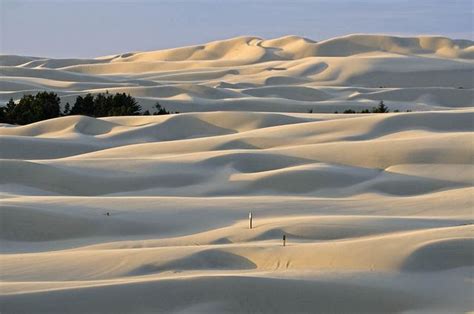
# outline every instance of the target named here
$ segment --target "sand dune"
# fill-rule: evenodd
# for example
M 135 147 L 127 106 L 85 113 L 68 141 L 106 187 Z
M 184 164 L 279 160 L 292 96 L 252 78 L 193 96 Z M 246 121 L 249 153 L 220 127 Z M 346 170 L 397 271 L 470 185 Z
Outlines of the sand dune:
M 2 138 L 1 182 L 3 194 L 0 235 L 2 243 L 2 310 L 7 312 L 36 311 L 53 312 L 59 309 L 45 301 L 50 299 L 69 306 L 68 312 L 83 312 L 92 307 L 78 303 L 79 298 L 92 298 L 94 310 L 102 312 L 129 311 L 139 305 L 127 298 L 135 295 L 145 307 L 141 311 L 244 311 L 285 312 L 293 306 L 305 312 L 332 310 L 349 313 L 355 309 L 366 312 L 428 311 L 465 311 L 470 309 L 472 287 L 465 279 L 470 278 L 474 264 L 472 216 L 472 109 L 446 111 L 358 115 L 338 115 L 220 112 L 141 117 L 111 117 L 102 119 L 74 116 L 48 120 L 24 126 L 5 126 L 1 128 Z M 170 288 L 179 289 L 179 298 L 150 299 L 139 297 L 153 290 L 163 297 Z M 249 289 L 266 301 L 244 301 Z M 246 217 L 250 210 L 255 214 L 254 229 L 248 230 Z M 129 294 L 111 308 L 108 299 L 123 293 Z M 365 294 L 385 300 L 376 306 L 365 299 Z M 344 298 L 352 306 L 336 305 L 335 298 Z M 199 296 L 198 290 L 212 291 L 212 297 Z M 288 246 L 281 246 L 282 233 L 288 236 Z M 443 288 L 425 286 L 443 280 Z M 320 298 L 318 302 L 309 301 L 310 295 Z M 276 301 L 270 298 L 275 294 L 283 296 Z
M 128 53 L 92 59 L 55 59 L 0 55 L 0 100 L 46 89 L 57 91 L 64 101 L 73 101 L 77 95 L 106 91 L 132 93 L 146 110 L 158 100 L 169 109 L 185 112 L 173 115 L 95 118 L 72 115 L 22 126 L 0 125 L 0 313 L 139 313 L 162 312 L 183 313 L 234 312 L 295 313 L 460 313 L 472 311 L 474 257 L 473 196 L 474 171 L 473 162 L 473 42 L 436 37 L 402 37 L 354 35 L 318 42 L 294 36 L 268 40 L 252 37 L 242 37 L 196 46 L 159 51 Z M 390 108 L 415 111 L 381 114 L 331 114 L 348 108 L 370 108 L 383 99 Z M 253 229 L 248 229 L 248 212 L 254 213 Z M 330 114 L 306 113 L 309 108 Z M 282 247 L 282 234 L 287 235 L 287 245 Z
M 474 44 L 467 40 L 452 40 L 447 38 L 422 36 L 409 38 L 380 35 L 351 35 L 319 42 L 295 36 L 266 40 L 254 37 L 241 37 L 194 46 L 149 52 L 134 52 L 91 59 L 54 59 L 4 55 L 0 57 L 0 101 L 6 101 L 10 98 L 18 99 L 24 94 L 45 90 L 55 90 L 62 98 L 64 103 L 71 102 L 79 95 L 109 91 L 129 93 L 138 99 L 144 110 L 150 109 L 157 100 L 171 110 L 183 112 L 198 111 L 234 110 L 278 112 L 306 112 L 311 109 L 320 112 L 342 111 L 348 108 L 360 110 L 373 107 L 382 99 L 394 110 L 437 110 L 472 106 L 473 92 Z

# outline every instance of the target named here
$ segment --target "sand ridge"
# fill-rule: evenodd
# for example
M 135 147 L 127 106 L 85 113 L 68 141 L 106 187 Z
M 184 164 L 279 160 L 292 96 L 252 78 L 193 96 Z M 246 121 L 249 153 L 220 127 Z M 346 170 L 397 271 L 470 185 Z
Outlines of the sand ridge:
M 23 94 L 52 89 L 61 96 L 63 103 L 72 102 L 79 95 L 103 92 L 126 92 L 137 98 L 144 110 L 150 110 L 157 100 L 169 109 L 180 112 L 229 110 L 278 112 L 306 112 L 311 109 L 320 112 L 342 111 L 348 108 L 361 110 L 374 107 L 383 98 L 392 110 L 425 110 L 448 109 L 472 106 L 474 44 L 470 41 L 428 36 L 408 37 L 360 34 L 345 36 L 318 42 L 295 36 L 266 40 L 254 37 L 239 37 L 195 46 L 147 52 L 134 52 L 92 59 L 54 59 L 4 55 L 0 55 L 0 101 L 6 101 L 10 98 L 19 99 Z
M 8 312 L 27 310 L 32 306 L 45 312 L 58 311 L 40 300 L 52 298 L 72 305 L 66 309 L 71 312 L 88 311 L 72 295 L 88 298 L 95 293 L 94 308 L 101 312 L 121 311 L 102 300 L 125 292 L 129 296 L 148 295 L 153 288 L 162 296 L 170 288 L 180 289 L 180 297 L 161 299 L 140 299 L 147 308 L 181 312 L 184 297 L 187 311 L 247 311 L 271 301 L 273 305 L 262 310 L 275 312 L 275 301 L 283 312 L 291 303 L 287 297 L 304 299 L 312 295 L 323 296 L 325 291 L 352 302 L 351 309 L 395 312 L 405 310 L 469 309 L 471 285 L 463 279 L 469 278 L 474 264 L 472 214 L 472 109 L 446 111 L 378 114 L 344 115 L 223 112 L 178 114 L 169 116 L 92 118 L 76 116 L 54 119 L 23 126 L 5 126 L 0 129 L 2 144 L 10 148 L 1 159 L 2 213 L 1 297 L 3 309 Z M 245 305 L 246 289 L 260 287 L 286 295 L 280 299 Z M 303 311 L 333 309 L 348 313 L 350 308 L 338 305 L 329 299 L 297 307 Z M 194 289 L 212 291 L 213 283 L 230 289 L 230 283 L 237 288 L 197 299 Z M 368 305 L 355 290 L 384 299 L 380 308 Z M 425 283 L 444 279 L 446 289 L 460 292 L 454 295 L 440 288 L 426 288 Z M 254 229 L 249 230 L 246 217 L 251 210 L 255 215 Z M 285 233 L 289 244 L 284 248 L 280 240 Z M 411 284 L 411 293 L 400 288 Z M 419 282 L 414 282 L 410 276 L 419 276 Z M 183 288 L 185 281 L 191 290 Z

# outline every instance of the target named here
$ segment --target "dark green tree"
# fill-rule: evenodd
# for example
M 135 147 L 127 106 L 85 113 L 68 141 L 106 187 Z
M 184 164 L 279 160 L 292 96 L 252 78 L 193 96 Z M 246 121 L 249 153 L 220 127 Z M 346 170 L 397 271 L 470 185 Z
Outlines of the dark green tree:
M 153 113 L 153 115 L 163 115 L 170 114 L 170 112 L 168 111 L 157 102 L 155 105 L 156 112 Z
M 0 107 L 0 123 L 14 123 L 11 118 L 12 113 L 16 105 L 13 99 L 11 97 L 9 101 L 4 107 Z
M 79 96 L 76 98 L 76 102 L 71 110 L 70 114 L 85 115 L 95 117 L 115 116 L 134 115 L 140 115 L 141 107 L 133 97 L 128 94 L 122 93 L 118 93 L 114 95 L 108 93 L 108 91 L 104 94 L 100 93 L 94 96 L 88 93 L 85 97 Z
M 85 115 L 93 117 L 139 115 L 141 111 L 141 107 L 135 99 L 128 94 L 122 93 L 118 93 L 114 95 L 107 93 L 100 93 L 95 96 L 88 94 L 84 96 L 78 96 L 72 108 L 67 102 L 62 113 L 60 106 L 60 98 L 54 92 L 41 92 L 35 95 L 24 95 L 16 104 L 12 98 L 5 106 L 0 107 L 0 123 L 25 124 L 66 115 Z M 154 115 L 171 114 L 167 110 L 156 102 Z M 142 114 L 151 115 L 148 110 Z
M 12 112 L 16 105 L 13 99 L 14 98 L 10 98 L 9 102 L 6 105 L 6 112 L 8 113 Z
M 75 102 L 69 113 L 69 115 L 79 115 L 94 116 L 94 98 L 91 94 L 87 94 L 85 97 L 79 96 L 77 97 Z
M 107 102 L 110 107 L 108 108 L 107 113 L 108 116 L 114 116 L 135 115 L 140 115 L 141 107 L 136 101 L 133 97 L 124 93 L 121 94 L 117 93 L 112 97 Z
M 69 115 L 69 114 L 71 110 L 71 108 L 69 102 L 67 102 L 64 108 L 63 113 L 64 116 Z
M 60 105 L 61 101 L 57 94 L 50 92 L 41 92 L 36 94 L 35 99 L 35 103 L 38 107 L 42 108 L 42 119 L 48 119 L 58 117 L 61 115 L 61 110 Z
M 10 121 L 8 122 L 22 125 L 31 123 L 60 116 L 60 98 L 54 92 L 40 92 L 34 96 L 32 95 L 24 95 L 16 105 L 12 100 L 7 104 L 6 110 L 6 118 Z
M 100 93 L 96 95 L 95 96 L 93 102 L 93 116 L 98 117 L 103 117 L 108 115 L 108 111 L 112 106 L 112 96 L 107 92 L 104 94 Z
M 0 107 L 0 123 L 9 123 L 7 118 L 6 111 L 6 107 Z
M 382 100 L 377 107 L 373 108 L 372 112 L 375 113 L 388 113 L 389 111 L 388 107 L 384 104 L 383 100 Z

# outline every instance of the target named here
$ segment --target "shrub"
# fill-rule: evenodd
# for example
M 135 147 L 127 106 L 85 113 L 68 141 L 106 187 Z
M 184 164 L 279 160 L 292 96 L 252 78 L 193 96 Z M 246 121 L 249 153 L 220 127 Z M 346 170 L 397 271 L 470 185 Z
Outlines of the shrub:
M 154 115 L 161 115 L 170 114 L 170 112 L 168 111 L 157 102 L 155 105 L 156 110 L 157 111 L 152 114 Z
M 343 111 L 344 114 L 348 114 L 361 113 L 365 114 L 366 113 L 387 113 L 390 111 L 383 101 L 380 101 L 379 105 L 377 107 L 373 107 L 372 110 L 364 109 L 362 111 L 358 112 L 352 109 L 347 109 Z M 334 112 L 337 113 L 337 112 L 338 111 Z

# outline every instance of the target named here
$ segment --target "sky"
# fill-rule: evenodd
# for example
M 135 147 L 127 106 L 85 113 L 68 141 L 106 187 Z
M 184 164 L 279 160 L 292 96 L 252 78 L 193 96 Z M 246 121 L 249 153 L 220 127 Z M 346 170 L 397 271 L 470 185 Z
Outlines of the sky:
M 63 58 L 84 58 L 136 51 L 153 50 L 199 44 L 244 35 L 273 38 L 289 35 L 298 35 L 318 41 L 352 33 L 381 33 L 406 36 L 419 35 L 440 35 L 458 39 L 474 39 L 473 22 L 474 0 L 288 0 L 96 0 L 0 0 L 0 54 L 11 54 Z

